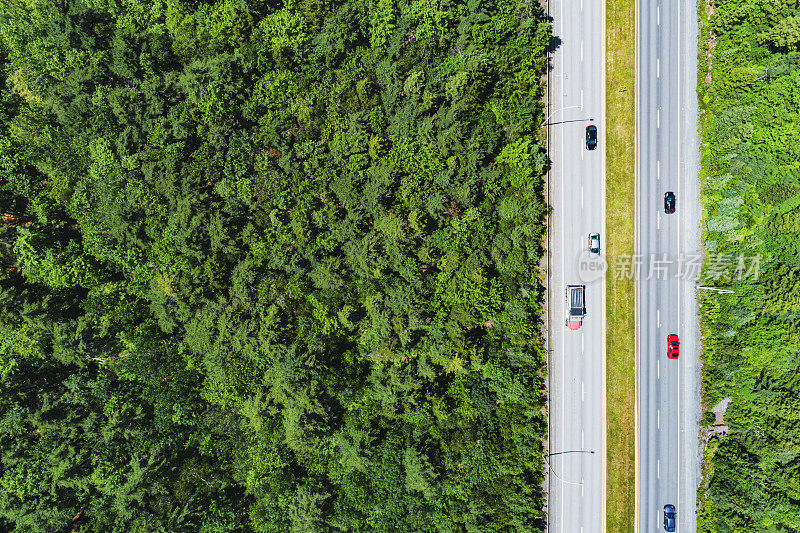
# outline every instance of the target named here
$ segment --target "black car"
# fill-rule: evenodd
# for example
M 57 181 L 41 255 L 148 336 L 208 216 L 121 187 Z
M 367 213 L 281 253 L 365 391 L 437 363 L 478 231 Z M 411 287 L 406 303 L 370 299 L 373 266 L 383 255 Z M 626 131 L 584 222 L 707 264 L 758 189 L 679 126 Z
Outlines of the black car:
M 666 214 L 672 214 L 675 210 L 676 200 L 674 192 L 669 191 L 664 194 L 664 209 Z
M 670 532 L 675 532 L 676 524 L 676 513 L 675 506 L 670 504 L 664 505 L 664 527 L 665 531 Z
M 597 145 L 597 129 L 595 125 L 590 125 L 586 127 L 586 146 L 588 150 L 594 150 Z

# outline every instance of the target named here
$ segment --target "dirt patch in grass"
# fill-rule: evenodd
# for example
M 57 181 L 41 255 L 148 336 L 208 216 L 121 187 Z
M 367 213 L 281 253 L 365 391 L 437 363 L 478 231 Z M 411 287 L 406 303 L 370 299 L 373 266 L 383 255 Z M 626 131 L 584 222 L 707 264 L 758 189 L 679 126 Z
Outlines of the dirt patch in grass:
M 634 254 L 635 194 L 635 0 L 609 0 L 606 4 L 606 228 L 607 254 L 610 264 L 606 288 L 606 322 L 607 470 L 607 531 L 612 532 L 630 532 L 634 530 L 635 510 L 635 291 L 633 279 L 616 279 L 614 272 L 614 258 Z

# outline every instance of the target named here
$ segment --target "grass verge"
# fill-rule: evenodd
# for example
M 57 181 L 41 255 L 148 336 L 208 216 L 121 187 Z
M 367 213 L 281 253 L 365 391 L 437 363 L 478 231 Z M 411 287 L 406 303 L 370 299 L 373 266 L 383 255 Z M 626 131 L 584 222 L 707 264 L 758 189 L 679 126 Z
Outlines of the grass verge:
M 635 0 L 609 0 L 606 5 L 606 255 L 613 264 L 614 257 L 631 256 L 634 252 L 635 194 Z M 634 280 L 615 278 L 612 265 L 606 286 L 606 328 L 607 464 L 606 511 L 608 532 L 629 532 L 634 530 L 635 506 L 635 305 Z

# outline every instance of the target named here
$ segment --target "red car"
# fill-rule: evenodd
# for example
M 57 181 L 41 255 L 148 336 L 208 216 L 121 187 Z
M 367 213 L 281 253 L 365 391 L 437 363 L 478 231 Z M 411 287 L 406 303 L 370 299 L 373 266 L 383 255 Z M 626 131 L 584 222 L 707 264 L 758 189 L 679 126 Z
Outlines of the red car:
M 669 334 L 667 339 L 668 357 L 670 359 L 678 359 L 679 355 L 679 339 L 677 334 Z

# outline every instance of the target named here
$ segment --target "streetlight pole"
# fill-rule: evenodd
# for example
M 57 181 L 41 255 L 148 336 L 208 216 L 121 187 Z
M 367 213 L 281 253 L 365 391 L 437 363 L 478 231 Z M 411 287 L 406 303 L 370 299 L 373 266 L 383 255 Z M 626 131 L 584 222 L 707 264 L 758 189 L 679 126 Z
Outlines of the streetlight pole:
M 735 291 L 725 289 L 721 289 L 713 287 L 703 286 L 699 286 L 696 288 L 701 289 L 709 290 L 725 294 L 735 294 Z
M 568 453 L 585 453 L 594 454 L 594 451 L 580 450 L 570 450 L 568 451 L 556 452 L 544 455 L 543 458 L 548 467 L 555 477 L 565 484 L 581 486 L 583 485 L 583 482 L 573 482 L 562 479 L 556 472 L 552 467 L 547 459 L 550 456 L 563 454 Z
M 546 457 L 547 456 L 543 456 L 545 462 L 552 473 L 553 475 L 563 483 L 573 485 L 581 486 L 584 484 L 581 482 L 575 482 L 567 481 L 561 478 L 552 467 Z
M 543 127 L 554 114 L 568 109 L 577 108 L 581 108 L 582 110 L 583 105 L 572 105 L 574 106 L 569 106 L 558 109 L 550 113 L 540 125 L 539 128 Z
M 569 451 L 556 452 L 548 454 L 547 455 L 548 457 L 551 456 L 570 453 L 584 453 L 593 454 L 596 452 L 593 450 L 567 450 Z

